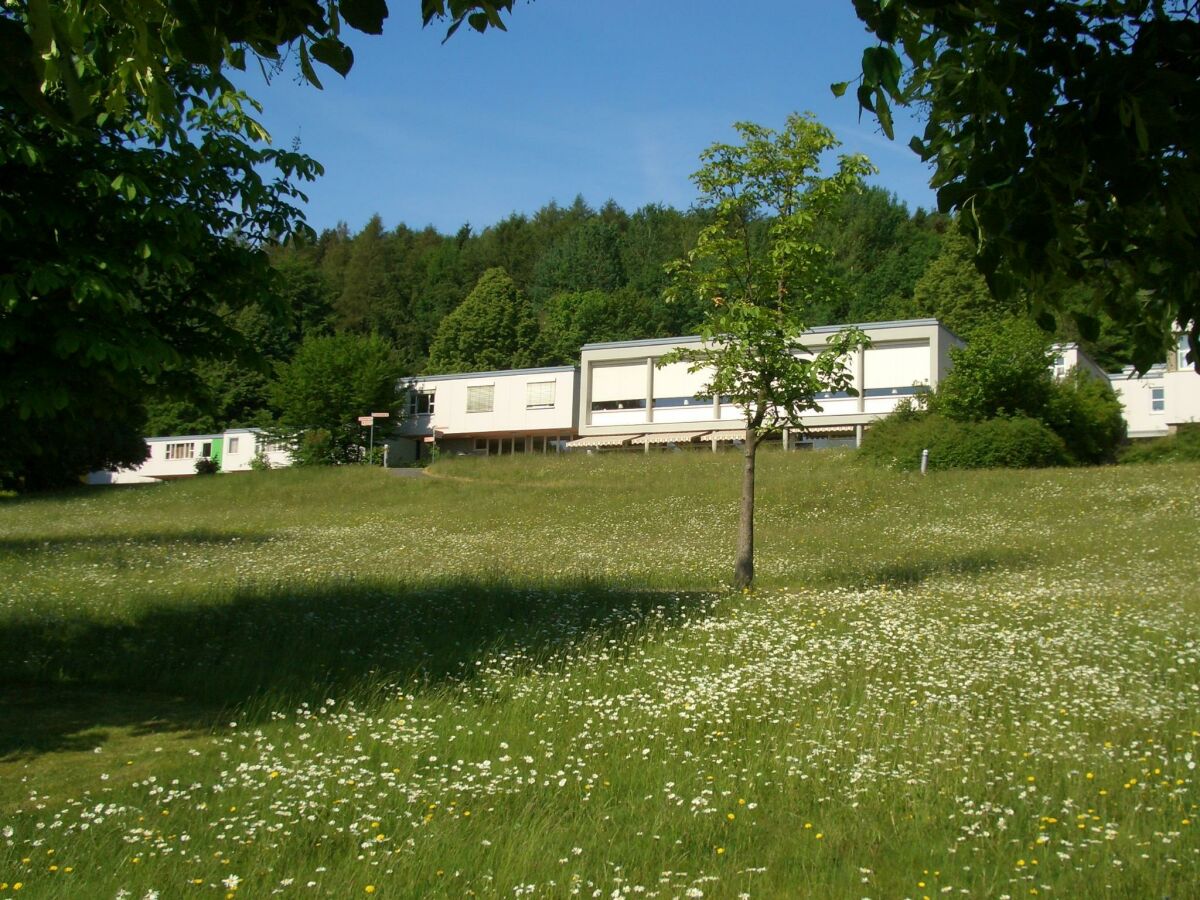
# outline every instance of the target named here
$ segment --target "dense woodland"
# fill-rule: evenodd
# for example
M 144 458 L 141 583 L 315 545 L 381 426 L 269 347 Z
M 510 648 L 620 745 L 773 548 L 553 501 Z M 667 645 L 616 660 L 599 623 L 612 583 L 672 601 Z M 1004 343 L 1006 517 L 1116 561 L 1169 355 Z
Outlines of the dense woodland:
M 290 360 L 305 337 L 339 333 L 375 334 L 393 346 L 401 375 L 573 363 L 584 342 L 694 334 L 705 310 L 663 302 L 664 266 L 691 248 L 703 223 L 702 213 L 652 205 L 629 213 L 610 201 L 596 210 L 579 197 L 569 207 L 550 203 L 532 215 L 516 214 L 479 230 L 466 223 L 453 236 L 400 225 L 390 229 L 377 214 L 355 234 L 344 223 L 307 242 L 291 241 L 270 251 L 276 277 L 274 294 L 228 314 L 247 347 L 240 360 L 199 361 L 190 372 L 155 386 L 149 407 L 149 435 L 208 432 L 234 426 L 271 424 L 276 418 L 270 386 L 277 367 Z M 1017 300 L 1008 308 L 997 303 L 974 268 L 971 247 L 948 216 L 909 210 L 887 191 L 875 187 L 850 197 L 820 226 L 833 277 L 831 294 L 803 317 L 809 326 L 933 316 L 964 337 L 984 322 L 1023 312 Z M 1102 319 L 1099 339 L 1084 345 L 1107 368 L 1123 366 L 1122 340 L 1112 323 Z M 1055 337 L 1077 339 L 1064 321 Z

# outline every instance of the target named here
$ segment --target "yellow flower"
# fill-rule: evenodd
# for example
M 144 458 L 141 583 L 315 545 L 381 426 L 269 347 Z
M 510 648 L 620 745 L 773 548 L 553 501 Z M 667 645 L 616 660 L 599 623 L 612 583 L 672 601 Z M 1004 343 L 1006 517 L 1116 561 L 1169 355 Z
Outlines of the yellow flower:
M 726 815 L 727 820 L 731 821 L 735 820 L 736 817 L 734 813 L 731 812 Z
M 725 848 L 723 847 L 717 847 L 715 852 L 719 855 L 721 855 L 725 853 Z
M 364 891 L 367 894 L 374 894 L 376 889 L 374 885 L 369 884 L 365 886 Z

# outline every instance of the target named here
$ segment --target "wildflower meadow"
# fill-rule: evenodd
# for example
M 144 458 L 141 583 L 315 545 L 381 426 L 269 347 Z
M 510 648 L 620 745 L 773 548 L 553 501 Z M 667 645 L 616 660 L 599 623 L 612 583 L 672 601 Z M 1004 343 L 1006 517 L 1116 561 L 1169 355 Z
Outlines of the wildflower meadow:
M 729 592 L 740 459 L 734 452 L 450 460 L 411 480 L 369 468 L 275 471 L 0 501 L 0 898 L 520 897 L 1139 898 L 1200 896 L 1200 626 L 1198 464 L 915 474 L 860 468 L 852 454 L 764 452 L 760 460 L 755 592 Z

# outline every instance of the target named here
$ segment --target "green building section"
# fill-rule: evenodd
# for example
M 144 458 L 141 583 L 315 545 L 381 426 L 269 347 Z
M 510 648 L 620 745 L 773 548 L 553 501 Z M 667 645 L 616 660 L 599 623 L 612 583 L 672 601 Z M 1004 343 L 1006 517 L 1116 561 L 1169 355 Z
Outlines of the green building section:
M 211 458 L 216 464 L 219 472 L 222 467 L 223 449 L 224 437 L 216 437 L 212 442 L 212 447 Z

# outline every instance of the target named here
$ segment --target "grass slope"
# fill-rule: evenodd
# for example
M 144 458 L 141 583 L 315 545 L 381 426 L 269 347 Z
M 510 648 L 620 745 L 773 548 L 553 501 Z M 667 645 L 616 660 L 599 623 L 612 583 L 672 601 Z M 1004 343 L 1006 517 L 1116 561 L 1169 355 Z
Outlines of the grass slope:
M 393 479 L 376 470 L 284 471 L 0 501 L 0 897 L 262 897 L 656 896 L 660 897 L 1189 896 L 1200 881 L 1195 761 L 1200 752 L 1200 605 L 1193 571 L 1200 547 L 1193 495 L 1200 465 L 912 476 L 858 470 L 841 454 L 762 454 L 757 594 L 736 596 L 720 587 L 731 566 L 738 458 L 709 454 L 453 461 L 422 480 Z

